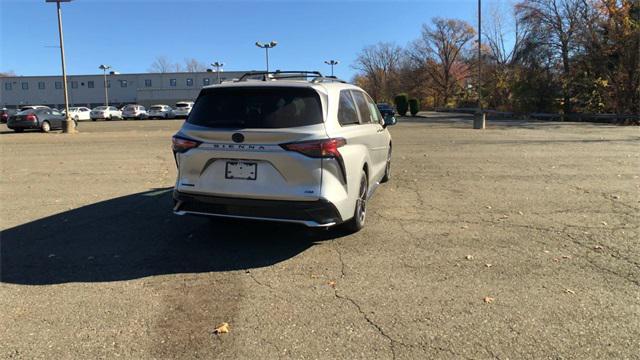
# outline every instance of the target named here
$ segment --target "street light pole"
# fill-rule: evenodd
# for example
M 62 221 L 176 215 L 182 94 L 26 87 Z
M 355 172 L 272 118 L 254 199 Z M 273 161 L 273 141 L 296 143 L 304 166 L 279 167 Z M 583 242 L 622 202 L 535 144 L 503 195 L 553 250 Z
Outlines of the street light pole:
M 481 84 L 482 78 L 482 49 L 481 51 L 482 42 L 481 33 L 482 35 L 481 24 L 481 0 L 478 0 L 478 53 L 477 58 L 478 64 L 477 83 L 478 103 L 478 107 L 476 116 L 474 119 L 474 129 L 485 129 L 486 123 L 486 115 L 483 110 L 482 105 L 482 88 Z
M 331 76 L 334 76 L 334 66 L 339 64 L 339 61 L 335 60 L 327 60 L 329 61 L 324 61 L 325 63 L 331 66 Z
M 109 106 L 108 95 L 107 76 L 107 74 L 106 73 L 108 69 L 111 69 L 111 66 L 102 64 L 98 68 L 103 70 L 104 80 L 105 101 L 105 106 L 107 107 Z
M 216 68 L 217 80 L 218 84 L 220 84 L 220 78 L 219 71 L 220 73 L 220 68 L 224 66 L 224 63 L 221 63 L 217 61 L 211 64 L 211 65 L 215 67 Z
M 68 91 L 67 87 L 66 68 L 64 48 L 64 42 L 62 20 L 62 16 L 60 2 L 69 2 L 72 0 L 46 0 L 46 2 L 56 2 L 57 8 L 57 15 L 59 35 L 59 40 L 61 56 L 62 73 L 63 81 L 63 87 L 65 106 L 65 119 L 62 123 L 62 133 L 72 133 L 76 132 L 75 126 L 75 122 L 70 118 L 69 107 Z
M 264 48 L 266 53 L 266 68 L 267 74 L 269 71 L 269 49 L 274 47 L 278 44 L 277 41 L 272 41 L 269 43 L 264 43 L 256 42 L 255 45 L 260 48 Z

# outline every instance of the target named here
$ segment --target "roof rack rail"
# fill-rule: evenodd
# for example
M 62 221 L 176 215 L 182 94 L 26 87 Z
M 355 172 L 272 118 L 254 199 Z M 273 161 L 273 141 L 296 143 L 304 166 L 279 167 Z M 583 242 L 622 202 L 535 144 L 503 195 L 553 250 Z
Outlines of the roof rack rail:
M 348 83 L 344 80 L 340 79 L 335 76 L 320 76 L 312 79 L 311 82 L 316 83 L 327 82 L 331 82 Z
M 260 80 L 266 81 L 272 79 L 295 78 L 302 78 L 306 79 L 312 77 L 322 77 L 323 75 L 318 71 L 283 71 L 278 70 L 274 71 L 254 71 L 248 72 L 242 75 L 237 81 L 245 81 L 252 78 L 260 77 Z

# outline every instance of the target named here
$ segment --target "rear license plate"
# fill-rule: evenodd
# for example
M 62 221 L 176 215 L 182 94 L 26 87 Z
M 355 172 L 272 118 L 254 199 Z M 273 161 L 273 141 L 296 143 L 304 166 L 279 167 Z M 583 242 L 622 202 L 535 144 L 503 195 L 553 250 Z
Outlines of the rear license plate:
M 234 161 L 227 161 L 225 168 L 225 178 L 230 179 L 256 180 L 257 176 L 257 163 L 252 162 Z

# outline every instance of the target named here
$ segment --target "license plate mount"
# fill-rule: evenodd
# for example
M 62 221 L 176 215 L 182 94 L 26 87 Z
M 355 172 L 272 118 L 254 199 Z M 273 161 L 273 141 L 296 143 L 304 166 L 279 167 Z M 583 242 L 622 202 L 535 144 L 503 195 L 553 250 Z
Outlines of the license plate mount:
M 257 180 L 257 162 L 235 161 L 227 161 L 225 167 L 225 179 L 244 180 Z

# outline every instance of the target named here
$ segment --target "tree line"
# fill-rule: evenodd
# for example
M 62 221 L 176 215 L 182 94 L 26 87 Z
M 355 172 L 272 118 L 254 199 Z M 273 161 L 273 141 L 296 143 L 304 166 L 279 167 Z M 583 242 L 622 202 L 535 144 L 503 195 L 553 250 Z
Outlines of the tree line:
M 447 107 L 477 107 L 480 98 L 484 108 L 521 113 L 541 112 L 570 113 L 599 113 L 638 114 L 640 110 L 640 0 L 523 0 L 511 5 L 498 4 L 492 8 L 482 25 L 482 44 L 478 58 L 477 32 L 466 20 L 435 18 L 422 26 L 421 36 L 402 47 L 392 43 L 380 43 L 368 46 L 361 50 L 352 66 L 359 71 L 353 81 L 366 89 L 376 101 L 391 101 L 397 93 L 406 93 L 418 99 L 426 108 Z M 480 87 L 477 80 L 478 64 L 482 72 Z

